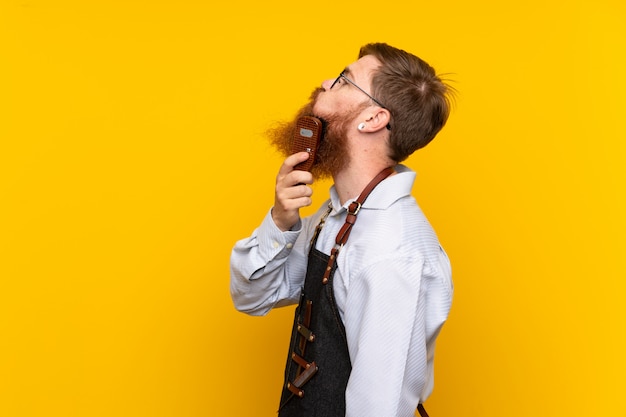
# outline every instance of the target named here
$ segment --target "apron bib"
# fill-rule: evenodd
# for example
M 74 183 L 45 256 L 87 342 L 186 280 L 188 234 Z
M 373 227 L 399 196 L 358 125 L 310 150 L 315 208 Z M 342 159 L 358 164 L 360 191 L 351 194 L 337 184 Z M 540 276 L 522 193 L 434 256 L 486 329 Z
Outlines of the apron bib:
M 316 249 L 316 242 L 325 220 L 332 210 L 331 205 L 321 220 L 311 241 L 304 286 L 295 315 L 285 373 L 284 384 L 278 413 L 280 417 L 345 417 L 345 391 L 351 371 L 351 365 L 344 325 L 339 314 L 334 295 L 333 277 L 336 269 L 336 259 L 340 250 L 346 242 L 363 203 L 371 191 L 383 180 L 395 171 L 391 168 L 386 168 L 370 182 L 356 200 L 349 205 L 346 216 L 346 221 L 335 239 L 335 245 L 328 256 Z

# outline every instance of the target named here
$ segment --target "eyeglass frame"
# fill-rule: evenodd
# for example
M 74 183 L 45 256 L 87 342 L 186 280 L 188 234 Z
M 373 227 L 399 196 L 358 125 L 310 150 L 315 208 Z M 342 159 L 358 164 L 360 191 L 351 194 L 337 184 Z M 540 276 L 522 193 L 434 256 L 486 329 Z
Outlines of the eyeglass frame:
M 358 86 L 355 82 L 348 78 L 345 74 L 346 70 L 344 69 L 335 80 L 334 80 L 329 89 L 331 89 L 338 83 L 340 79 L 344 79 L 350 84 L 355 87 L 370 98 L 370 99 L 380 107 L 389 111 L 389 109 L 378 100 L 376 99 L 362 88 Z M 391 126 L 389 123 L 385 126 L 389 130 L 391 130 Z

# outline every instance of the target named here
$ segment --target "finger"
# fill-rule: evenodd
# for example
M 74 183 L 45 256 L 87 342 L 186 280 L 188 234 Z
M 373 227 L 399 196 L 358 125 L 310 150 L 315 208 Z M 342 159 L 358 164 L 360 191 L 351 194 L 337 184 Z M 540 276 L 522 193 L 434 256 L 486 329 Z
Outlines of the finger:
M 298 198 L 286 199 L 277 199 L 275 203 L 274 208 L 280 210 L 281 213 L 286 213 L 295 212 L 297 217 L 297 210 L 303 207 L 310 206 L 312 203 L 312 198 L 308 196 L 303 196 Z
M 306 198 L 310 197 L 313 193 L 312 188 L 306 185 L 302 184 L 303 185 L 295 185 L 287 187 L 277 186 L 275 194 L 276 200 L 278 202 L 285 208 L 292 207 L 291 202 L 298 199 L 302 198 Z
M 287 176 L 286 181 L 290 182 L 292 186 L 295 185 L 301 185 L 305 184 L 309 185 L 314 182 L 313 176 L 310 172 L 306 171 L 298 170 L 294 170 Z
M 307 185 L 303 184 L 299 184 L 288 187 L 277 187 L 276 193 L 278 198 L 282 200 L 291 200 L 300 198 L 305 197 L 310 197 L 313 193 L 313 189 Z
M 287 174 L 292 171 L 296 165 L 307 160 L 310 155 L 308 152 L 298 152 L 286 158 L 281 167 L 278 174 L 283 176 Z

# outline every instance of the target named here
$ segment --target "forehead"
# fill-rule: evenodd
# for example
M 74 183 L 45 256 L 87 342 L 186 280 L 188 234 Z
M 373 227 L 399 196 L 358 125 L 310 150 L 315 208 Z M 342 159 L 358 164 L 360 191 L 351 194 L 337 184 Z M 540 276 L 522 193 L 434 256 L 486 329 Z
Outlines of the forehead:
M 353 81 L 358 82 L 362 82 L 369 83 L 371 79 L 374 72 L 379 68 L 381 64 L 378 59 L 371 55 L 366 55 L 349 65 L 346 69 L 346 75 L 349 75 Z

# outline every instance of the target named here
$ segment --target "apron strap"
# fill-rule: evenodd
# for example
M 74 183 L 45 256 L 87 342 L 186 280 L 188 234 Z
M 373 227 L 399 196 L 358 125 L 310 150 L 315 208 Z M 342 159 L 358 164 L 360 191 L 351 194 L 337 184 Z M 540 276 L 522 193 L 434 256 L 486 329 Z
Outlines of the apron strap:
M 349 205 L 347 211 L 346 221 L 337 235 L 335 241 L 335 245 L 331 251 L 327 267 L 321 282 L 325 284 L 328 282 L 333 266 L 339 251 L 347 241 L 351 231 L 352 227 L 356 221 L 357 215 L 366 199 L 375 187 L 386 178 L 394 172 L 393 166 L 383 169 L 376 177 L 374 177 L 361 193 L 358 198 Z

